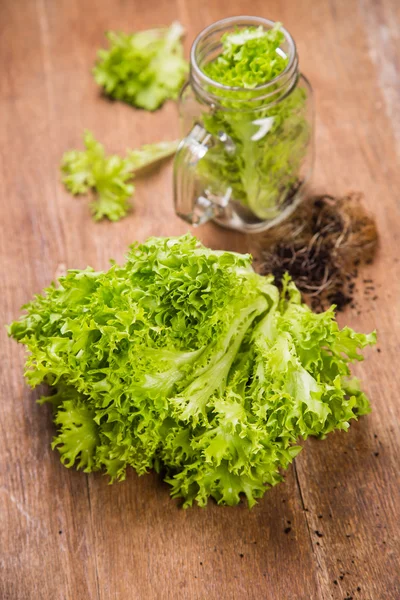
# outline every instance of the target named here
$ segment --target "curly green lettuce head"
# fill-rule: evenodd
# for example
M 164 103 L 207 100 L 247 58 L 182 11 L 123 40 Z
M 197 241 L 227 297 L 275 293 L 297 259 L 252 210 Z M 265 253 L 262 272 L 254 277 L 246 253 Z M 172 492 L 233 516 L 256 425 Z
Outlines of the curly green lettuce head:
M 356 380 L 350 378 L 349 362 L 362 359 L 359 350 L 375 341 L 375 335 L 355 334 L 350 328 L 339 329 L 332 310 L 316 315 L 302 304 L 295 286 L 287 279 L 281 296 L 271 280 L 253 273 L 250 256 L 209 250 L 189 235 L 178 238 L 150 238 L 146 243 L 132 246 L 124 266 L 113 264 L 107 272 L 71 271 L 25 307 L 27 313 L 9 327 L 9 334 L 29 349 L 26 376 L 32 387 L 44 382 L 56 389 L 54 394 L 41 400 L 53 403 L 57 434 L 53 442 L 64 464 L 90 471 L 103 470 L 114 480 L 123 479 L 130 464 L 140 475 L 152 468 L 164 473 L 175 497 L 183 498 L 185 507 L 195 502 L 204 506 L 211 496 L 220 504 L 236 505 L 244 494 L 250 506 L 282 478 L 282 472 L 301 449 L 297 442 L 311 435 L 322 437 L 336 429 L 347 429 L 350 420 L 369 411 L 369 405 Z

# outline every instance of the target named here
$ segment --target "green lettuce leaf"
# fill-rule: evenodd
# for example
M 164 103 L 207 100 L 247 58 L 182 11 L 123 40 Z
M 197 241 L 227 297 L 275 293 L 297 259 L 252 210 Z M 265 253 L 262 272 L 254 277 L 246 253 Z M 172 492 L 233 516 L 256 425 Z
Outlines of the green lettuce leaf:
M 271 82 L 283 72 L 288 64 L 288 56 L 279 49 L 285 38 L 280 26 L 277 22 L 271 30 L 266 31 L 261 27 L 252 27 L 224 34 L 221 39 L 222 51 L 217 57 L 204 65 L 203 70 L 210 79 L 223 85 L 240 89 L 240 93 L 219 88 L 209 85 L 209 90 L 219 99 L 214 111 L 204 111 L 201 119 L 205 129 L 217 139 L 222 132 L 228 136 L 235 151 L 230 151 L 221 143 L 216 143 L 199 162 L 199 175 L 209 188 L 218 191 L 222 182 L 231 189 L 231 199 L 250 209 L 260 220 L 273 219 L 280 214 L 282 207 L 301 182 L 301 171 L 309 146 L 311 130 L 307 109 L 308 91 L 299 85 L 282 99 L 274 102 L 273 93 L 278 89 L 278 83 L 267 92 L 272 96 L 269 101 L 257 100 L 258 86 Z
M 183 28 L 178 22 L 174 22 L 169 28 L 160 28 L 128 34 L 113 32 L 106 34 L 110 44 L 109 50 L 99 50 L 98 59 L 93 71 L 96 82 L 103 87 L 105 92 L 108 96 L 146 110 L 153 111 L 160 107 L 167 99 L 176 99 L 183 84 L 188 71 L 188 65 L 183 56 L 183 50 L 181 39 L 184 32 Z
M 67 189 L 74 195 L 88 194 L 89 190 L 93 192 L 93 199 L 90 205 L 92 216 L 95 221 L 107 218 L 112 221 L 117 221 L 126 216 L 131 206 L 129 201 L 135 190 L 132 180 L 136 172 L 175 153 L 178 143 L 177 141 L 167 142 L 161 142 L 144 146 L 140 149 L 128 151 L 126 158 L 115 155 L 106 156 L 104 147 L 96 140 L 91 132 L 86 131 L 84 135 L 85 151 L 72 150 L 65 153 L 61 163 L 62 180 Z

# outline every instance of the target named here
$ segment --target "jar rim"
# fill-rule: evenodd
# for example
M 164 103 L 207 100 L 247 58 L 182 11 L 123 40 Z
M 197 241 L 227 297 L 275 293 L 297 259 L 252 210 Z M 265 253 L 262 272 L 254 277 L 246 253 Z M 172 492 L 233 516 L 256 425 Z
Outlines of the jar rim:
M 196 37 L 192 45 L 190 53 L 190 65 L 192 70 L 201 81 L 215 88 L 227 91 L 241 92 L 246 91 L 261 91 L 266 90 L 285 78 L 292 69 L 297 59 L 297 49 L 294 39 L 286 28 L 281 25 L 281 30 L 289 47 L 288 62 L 285 68 L 281 73 L 271 80 L 252 88 L 248 88 L 237 86 L 229 86 L 218 82 L 209 77 L 198 65 L 196 53 L 199 43 L 210 34 L 214 33 L 220 29 L 224 30 L 227 25 L 234 26 L 234 25 L 253 26 L 267 25 L 270 30 L 277 22 L 261 17 L 243 15 L 239 16 L 229 17 L 216 21 L 202 30 Z

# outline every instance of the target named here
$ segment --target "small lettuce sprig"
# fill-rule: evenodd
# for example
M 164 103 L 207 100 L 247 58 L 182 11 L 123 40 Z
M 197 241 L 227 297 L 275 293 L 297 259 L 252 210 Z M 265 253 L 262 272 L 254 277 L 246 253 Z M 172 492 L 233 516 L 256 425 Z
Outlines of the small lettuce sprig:
M 143 146 L 139 149 L 128 151 L 125 158 L 115 155 L 107 156 L 103 145 L 95 139 L 91 131 L 86 131 L 84 135 L 85 151 L 72 150 L 65 153 L 61 164 L 62 180 L 68 191 L 74 195 L 83 195 L 93 191 L 94 198 L 90 205 L 92 216 L 95 221 L 107 218 L 112 221 L 117 221 L 126 216 L 130 208 L 129 199 L 134 195 L 135 187 L 132 181 L 136 172 L 175 153 L 179 141 L 163 142 Z
M 369 403 L 357 380 L 350 377 L 350 363 L 362 360 L 360 350 L 376 341 L 375 333 L 360 334 L 347 327 L 339 329 L 332 309 L 317 315 L 301 302 L 299 291 L 287 277 L 281 294 L 270 279 L 253 273 L 250 256 L 209 250 L 188 234 L 179 238 L 150 238 L 145 244 L 132 246 L 125 265 L 113 264 L 107 272 L 96 272 L 91 269 L 71 271 L 24 307 L 27 313 L 9 327 L 9 334 L 29 349 L 25 375 L 32 388 L 44 382 L 56 389 L 54 394 L 41 400 L 53 404 L 57 433 L 53 442 L 66 466 L 90 471 L 105 471 L 113 481 L 124 479 L 129 465 L 141 475 L 152 468 L 164 474 L 172 489 L 172 496 L 182 498 L 185 506 L 205 505 L 211 496 L 220 504 L 236 505 L 244 495 L 250 507 L 271 487 L 283 479 L 283 472 L 301 450 L 300 441 L 312 436 L 322 437 L 335 430 L 348 430 L 349 421 L 369 412 Z
M 162 28 L 143 31 L 127 34 L 115 32 L 108 32 L 107 37 L 110 43 L 110 47 L 107 51 L 103 49 L 98 52 L 98 60 L 93 70 L 96 82 L 103 87 L 106 94 L 114 99 L 121 100 L 131 105 L 151 111 L 157 110 L 167 99 L 176 99 L 183 84 L 188 71 L 188 65 L 183 56 L 183 49 L 181 41 L 184 31 L 181 23 L 175 22 L 168 28 Z

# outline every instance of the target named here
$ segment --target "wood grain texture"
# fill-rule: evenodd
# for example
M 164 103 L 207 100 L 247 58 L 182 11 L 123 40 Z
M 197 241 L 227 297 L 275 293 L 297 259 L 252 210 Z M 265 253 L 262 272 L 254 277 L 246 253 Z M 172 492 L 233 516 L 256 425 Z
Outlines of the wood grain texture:
M 309 440 L 283 484 L 270 491 L 250 513 L 246 507 L 222 508 L 211 504 L 205 509 L 181 510 L 169 497 L 168 487 L 153 474 L 139 478 L 131 471 L 125 483 L 109 486 L 102 475 L 86 475 L 65 469 L 49 445 L 54 432 L 49 411 L 33 402 L 38 394 L 28 390 L 23 380 L 24 350 L 0 331 L 0 594 L 1 600 L 172 600 L 235 599 L 300 600 L 327 599 L 394 600 L 400 599 L 399 556 L 399 395 L 400 279 L 398 253 L 400 222 L 398 194 L 400 187 L 400 84 L 398 38 L 400 6 L 397 0 L 253 0 L 173 0 L 2 0 L 0 18 L 0 259 L 1 278 L 0 323 L 17 318 L 20 307 L 66 267 L 106 268 L 110 257 L 121 261 L 129 243 L 154 235 L 175 235 L 188 229 L 172 212 L 171 165 L 164 166 L 146 180 L 138 181 L 134 213 L 119 223 L 92 223 L 85 201 L 71 198 L 60 185 L 58 175 L 59 158 L 66 149 L 79 146 L 84 128 L 92 130 L 111 152 L 122 152 L 128 147 L 178 136 L 176 106 L 171 102 L 155 114 L 136 111 L 127 106 L 102 100 L 90 72 L 97 49 L 104 44 L 104 30 L 145 28 L 179 19 L 187 29 L 186 51 L 195 34 L 215 19 L 249 12 L 284 22 L 297 41 L 303 72 L 309 77 L 316 93 L 317 156 L 314 185 L 317 192 L 344 193 L 351 189 L 364 190 L 368 207 L 375 214 L 382 240 L 378 259 L 363 275 L 374 279 L 378 297 L 374 302 L 358 287 L 358 307 L 339 317 L 359 331 L 379 330 L 379 351 L 370 349 L 366 362 L 356 368 L 373 403 L 373 413 L 352 426 L 349 433 L 335 433 L 322 442 Z M 244 237 L 210 225 L 197 230 L 197 235 L 211 247 L 245 251 L 249 243 Z

